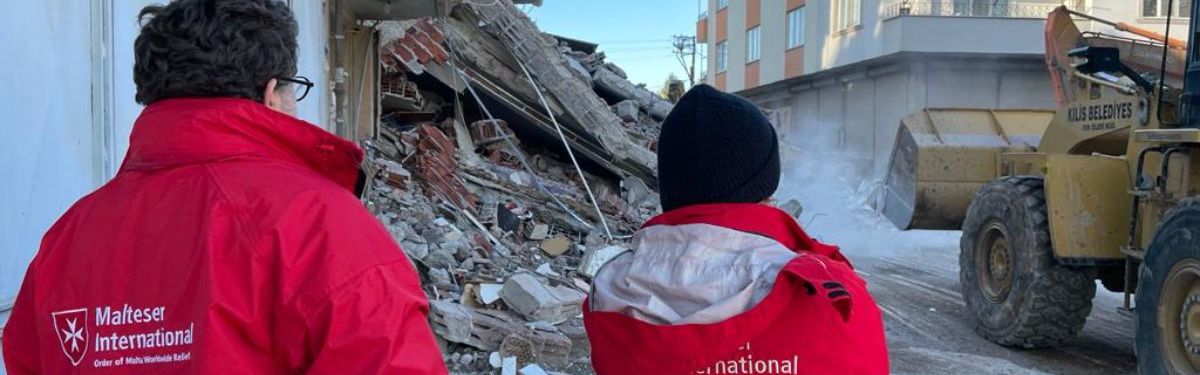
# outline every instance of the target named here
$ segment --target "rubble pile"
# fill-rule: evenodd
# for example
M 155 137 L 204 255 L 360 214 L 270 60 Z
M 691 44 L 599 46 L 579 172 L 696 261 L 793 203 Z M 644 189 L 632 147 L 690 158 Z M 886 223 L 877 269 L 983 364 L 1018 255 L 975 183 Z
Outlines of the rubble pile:
M 626 250 L 631 233 L 658 211 L 653 152 L 661 121 L 672 104 L 624 79 L 624 73 L 588 43 L 543 34 L 506 0 L 491 5 L 459 4 L 444 18 L 381 22 L 381 116 L 377 137 L 364 143 L 367 150 L 365 199 L 417 269 L 431 304 L 430 320 L 452 374 L 590 374 L 589 349 L 580 314 L 591 276 L 608 260 Z

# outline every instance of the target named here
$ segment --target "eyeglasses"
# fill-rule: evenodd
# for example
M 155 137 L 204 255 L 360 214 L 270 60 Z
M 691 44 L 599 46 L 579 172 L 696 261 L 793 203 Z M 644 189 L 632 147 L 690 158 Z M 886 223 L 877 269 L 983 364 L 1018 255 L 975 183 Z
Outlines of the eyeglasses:
M 294 78 L 277 78 L 277 80 L 289 83 L 296 84 L 295 93 L 296 101 L 300 101 L 304 99 L 315 84 L 307 78 L 302 76 L 298 76 Z

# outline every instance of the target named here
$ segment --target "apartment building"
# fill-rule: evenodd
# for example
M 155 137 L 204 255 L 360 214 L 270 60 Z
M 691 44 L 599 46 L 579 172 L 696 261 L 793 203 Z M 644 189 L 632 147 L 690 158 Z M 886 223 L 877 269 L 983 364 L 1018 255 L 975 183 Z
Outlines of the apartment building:
M 705 83 L 745 96 L 769 110 L 784 142 L 817 139 L 831 147 L 847 151 L 855 160 L 858 174 L 871 181 L 884 173 L 901 117 L 925 107 L 1053 108 L 1054 102 L 1044 61 L 1044 16 L 1059 5 L 1107 19 L 1127 22 L 1159 32 L 1165 31 L 1168 0 L 826 0 L 707 0 L 707 11 L 702 11 L 697 24 L 697 41 L 707 45 Z M 1170 35 L 1183 39 L 1187 34 L 1187 20 L 1176 15 L 1190 13 L 1185 2 L 1175 0 Z M 1097 22 L 1076 20 L 1082 30 L 1129 36 Z

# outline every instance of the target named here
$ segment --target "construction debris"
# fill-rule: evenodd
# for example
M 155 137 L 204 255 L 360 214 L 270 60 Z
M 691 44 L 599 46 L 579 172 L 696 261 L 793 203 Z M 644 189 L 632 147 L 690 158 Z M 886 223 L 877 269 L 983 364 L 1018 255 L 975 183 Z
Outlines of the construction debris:
M 430 323 L 444 346 L 447 367 L 455 374 L 527 374 L 590 373 L 589 347 L 581 318 L 581 305 L 590 289 L 588 281 L 603 264 L 626 250 L 631 233 L 658 211 L 653 153 L 661 122 L 672 104 L 633 83 L 591 43 L 543 34 L 507 0 L 492 2 L 466 2 L 454 5 L 444 18 L 380 22 L 381 115 L 377 138 L 366 142 L 368 181 L 364 199 L 417 268 L 430 301 Z
M 606 68 L 601 68 L 593 72 L 594 80 L 595 84 L 600 88 L 607 91 L 613 95 L 630 100 L 634 100 L 652 116 L 656 119 L 660 120 L 665 119 L 673 106 L 670 102 L 662 98 L 651 92 L 646 88 L 635 85 L 611 70 Z
M 550 322 L 555 324 L 563 322 L 580 312 L 580 306 L 586 295 L 581 292 L 568 287 L 560 286 L 551 287 L 541 282 L 529 274 L 519 274 L 511 277 L 506 281 L 501 292 L 501 297 L 509 307 L 523 315 L 528 320 Z
M 571 248 L 571 243 L 567 238 L 559 236 L 541 241 L 540 248 L 552 257 L 556 257 L 564 253 Z
M 614 258 L 629 250 L 621 246 L 613 245 L 589 251 L 582 259 L 578 271 L 581 275 L 591 278 L 606 264 Z

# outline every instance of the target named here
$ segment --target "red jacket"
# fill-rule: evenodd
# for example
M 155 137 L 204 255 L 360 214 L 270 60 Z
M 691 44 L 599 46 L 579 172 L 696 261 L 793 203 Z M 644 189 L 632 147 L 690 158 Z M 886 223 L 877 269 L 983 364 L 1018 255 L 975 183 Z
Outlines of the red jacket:
M 382 226 L 352 194 L 363 152 L 354 145 L 307 123 L 244 99 L 183 98 L 166 100 L 147 106 L 135 124 L 127 156 L 114 179 L 75 204 L 48 231 L 26 275 L 3 336 L 4 358 L 9 374 L 78 373 L 174 374 L 179 373 L 393 373 L 414 374 L 447 373 L 426 319 L 428 306 L 414 269 Z
M 861 280 L 837 248 L 811 239 L 785 212 L 760 204 L 714 204 L 684 207 L 663 214 L 648 222 L 634 239 L 635 250 L 612 261 L 597 275 L 591 296 L 585 305 L 584 320 L 592 349 L 593 366 L 598 374 L 887 374 L 888 360 L 880 311 Z M 762 299 L 738 299 L 739 284 L 727 280 L 745 278 L 747 295 L 763 284 Z M 730 259 L 713 264 L 709 258 Z M 762 274 L 774 281 L 762 284 Z M 678 323 L 661 321 L 674 316 Z M 618 289 L 627 297 L 620 301 Z

